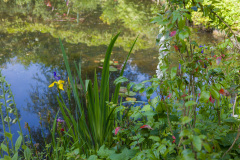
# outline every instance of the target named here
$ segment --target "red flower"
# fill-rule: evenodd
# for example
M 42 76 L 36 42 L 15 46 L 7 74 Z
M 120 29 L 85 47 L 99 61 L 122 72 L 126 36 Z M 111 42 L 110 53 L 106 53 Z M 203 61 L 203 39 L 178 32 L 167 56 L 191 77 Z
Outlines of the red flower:
M 179 50 L 178 46 L 174 45 L 175 51 L 178 51 Z
M 176 35 L 176 31 L 172 31 L 170 34 L 170 37 L 172 37 Z
M 224 89 L 220 88 L 222 89 L 218 92 L 221 94 L 224 94 L 225 90 L 224 92 Z
M 119 133 L 120 127 L 117 127 L 115 130 L 115 135 L 117 135 L 118 131 Z
M 145 128 L 153 130 L 153 128 L 152 128 L 148 125 L 144 125 L 139 128 L 142 128 L 140 129 Z
M 65 131 L 64 128 L 61 128 L 61 132 Z
M 210 94 L 209 102 L 210 101 L 212 103 L 216 102 L 215 101 L 215 98 L 214 100 Z
M 177 141 L 173 140 L 172 143 L 175 143 Z

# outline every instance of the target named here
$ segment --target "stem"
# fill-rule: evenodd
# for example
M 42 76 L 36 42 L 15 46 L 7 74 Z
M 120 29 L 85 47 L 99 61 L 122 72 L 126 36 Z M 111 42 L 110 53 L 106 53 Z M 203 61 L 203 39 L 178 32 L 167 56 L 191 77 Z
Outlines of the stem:
M 220 113 L 221 115 L 220 110 L 218 104 L 218 100 L 216 101 L 217 109 L 218 121 L 218 125 L 222 124 L 221 123 L 221 117 Z
M 234 114 L 236 103 L 237 99 L 237 95 L 236 93 L 234 102 L 233 107 L 233 116 L 232 114 L 233 118 L 235 115 Z
M 170 118 L 169 117 L 169 113 L 168 106 L 166 104 L 165 100 L 163 100 L 166 108 L 167 108 L 167 117 L 170 130 L 172 134 L 173 135 L 174 135 L 173 132 L 171 125 Z

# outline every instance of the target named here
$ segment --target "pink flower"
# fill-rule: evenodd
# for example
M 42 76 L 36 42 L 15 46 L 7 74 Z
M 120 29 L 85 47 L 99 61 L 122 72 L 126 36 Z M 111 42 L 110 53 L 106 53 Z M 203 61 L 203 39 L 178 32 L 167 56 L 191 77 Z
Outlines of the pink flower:
M 139 128 L 142 128 L 140 129 L 145 128 L 153 130 L 153 128 L 152 128 L 148 125 L 144 125 Z
M 119 133 L 120 127 L 117 127 L 115 130 L 115 135 L 117 135 L 118 131 Z
M 216 60 L 217 65 L 219 65 L 221 61 L 222 57 L 217 57 Z
M 171 98 L 172 94 L 170 92 L 168 96 L 167 97 L 167 98 Z
M 173 136 L 171 137 L 175 140 L 176 139 L 175 136 Z
M 172 31 L 170 34 L 170 37 L 172 37 L 176 35 L 176 31 Z
M 210 101 L 212 103 L 216 102 L 215 101 L 215 98 L 214 100 L 210 94 L 209 102 Z

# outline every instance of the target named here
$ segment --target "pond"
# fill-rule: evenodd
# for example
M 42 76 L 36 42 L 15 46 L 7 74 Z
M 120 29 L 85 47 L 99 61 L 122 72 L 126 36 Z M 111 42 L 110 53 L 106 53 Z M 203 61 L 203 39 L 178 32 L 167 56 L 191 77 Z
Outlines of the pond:
M 110 84 L 110 90 L 114 89 L 113 81 L 119 76 L 119 70 L 126 58 L 132 44 L 139 34 L 139 37 L 125 69 L 124 75 L 129 81 L 138 83 L 151 77 L 156 74 L 159 52 L 159 48 L 156 44 L 156 37 L 159 31 L 158 25 L 150 23 L 150 20 L 157 14 L 160 7 L 157 3 L 151 1 L 125 0 L 107 0 L 103 1 L 99 0 L 73 0 L 69 1 L 57 0 L 36 1 L 33 3 L 28 0 L 23 0 L 11 1 L 5 0 L 0 2 L 0 26 L 0 62 L 3 74 L 8 82 L 11 86 L 20 115 L 22 128 L 27 121 L 33 133 L 33 138 L 35 142 L 39 142 L 44 141 L 39 131 L 39 114 L 40 112 L 45 122 L 44 128 L 45 132 L 48 132 L 47 118 L 50 112 L 54 117 L 59 109 L 56 99 L 56 89 L 47 87 L 54 81 L 53 72 L 55 71 L 63 80 L 67 81 L 67 77 L 64 63 L 59 43 L 59 38 L 61 38 L 68 56 L 72 69 L 74 61 L 81 62 L 83 79 L 92 79 L 95 70 L 100 78 L 102 64 L 101 62 L 105 55 L 106 50 L 111 38 L 119 32 L 121 32 L 120 36 L 116 42 L 112 53 L 111 60 L 117 63 L 116 67 L 118 71 L 111 73 Z M 196 35 L 201 36 L 202 43 L 216 41 L 210 33 L 196 33 Z M 147 101 L 144 95 L 136 94 L 135 99 L 143 101 Z M 12 130 L 15 135 L 19 129 L 18 124 L 12 124 Z

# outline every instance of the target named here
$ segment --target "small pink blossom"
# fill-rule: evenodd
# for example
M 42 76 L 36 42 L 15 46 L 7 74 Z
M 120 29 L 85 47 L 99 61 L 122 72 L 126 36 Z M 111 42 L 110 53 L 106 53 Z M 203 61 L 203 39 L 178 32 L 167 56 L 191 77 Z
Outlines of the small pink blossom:
M 176 31 L 172 31 L 170 34 L 170 37 L 172 37 L 176 35 Z
M 139 128 L 142 128 L 140 129 L 145 128 L 153 130 L 153 128 L 152 128 L 148 125 L 144 125 Z
M 217 65 L 219 65 L 221 61 L 222 57 L 217 57 L 216 60 Z
M 171 98 L 172 94 L 170 92 L 168 96 L 167 97 L 167 98 Z
M 115 135 L 117 135 L 118 131 L 119 133 L 120 127 L 117 127 L 115 130 Z
M 176 139 L 175 136 L 173 136 L 171 137 L 175 140 Z

